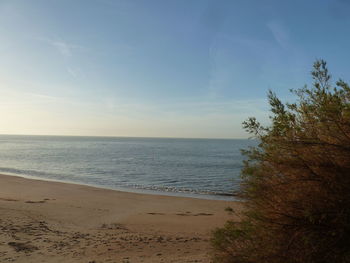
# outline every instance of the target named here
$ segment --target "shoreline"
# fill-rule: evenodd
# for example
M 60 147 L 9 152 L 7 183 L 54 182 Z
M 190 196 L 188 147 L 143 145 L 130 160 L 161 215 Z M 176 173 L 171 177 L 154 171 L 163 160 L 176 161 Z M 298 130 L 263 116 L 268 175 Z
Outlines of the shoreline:
M 0 237 L 0 261 L 35 262 L 101 262 L 176 262 L 211 262 L 208 253 L 210 249 L 209 239 L 212 230 L 223 225 L 226 221 L 234 217 L 223 210 L 229 206 L 239 213 L 242 205 L 236 201 L 228 201 L 210 200 L 186 197 L 124 192 L 91 186 L 48 181 L 40 179 L 30 179 L 17 176 L 0 174 L 0 223 L 1 228 Z
M 92 184 L 81 182 L 77 182 L 68 180 L 64 180 L 45 178 L 36 176 L 26 175 L 25 174 L 21 175 L 12 173 L 7 173 L 1 172 L 0 175 L 17 177 L 25 179 L 43 181 L 61 183 L 79 185 L 101 189 L 111 190 L 121 192 L 134 193 L 141 194 L 166 196 L 179 197 L 192 198 L 205 200 L 209 200 L 228 201 L 228 202 L 235 201 L 239 201 L 234 195 L 224 194 L 213 194 L 197 193 L 185 192 L 165 191 L 152 189 L 125 187 L 120 186 L 110 187 L 96 184 Z

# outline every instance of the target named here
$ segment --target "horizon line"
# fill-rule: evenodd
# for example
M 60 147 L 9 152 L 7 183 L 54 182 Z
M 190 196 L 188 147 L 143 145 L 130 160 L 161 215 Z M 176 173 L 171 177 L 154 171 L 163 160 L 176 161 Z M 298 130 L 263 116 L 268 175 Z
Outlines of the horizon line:
M 34 136 L 55 137 L 86 137 L 107 138 L 130 138 L 151 139 L 200 139 L 198 140 L 202 139 L 223 140 L 245 140 L 252 139 L 251 137 L 241 138 L 231 138 L 227 137 L 223 138 L 211 137 L 213 138 L 207 137 L 180 137 L 160 136 L 162 137 L 154 136 L 134 136 L 114 135 L 110 136 L 106 135 L 72 135 L 44 134 L 4 134 L 0 133 L 0 136 Z

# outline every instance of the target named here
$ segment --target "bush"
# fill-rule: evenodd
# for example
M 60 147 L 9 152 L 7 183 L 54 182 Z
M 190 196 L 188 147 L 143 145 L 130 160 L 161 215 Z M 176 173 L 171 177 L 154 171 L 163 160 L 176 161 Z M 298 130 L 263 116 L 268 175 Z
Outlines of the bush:
M 350 89 L 348 84 L 340 79 L 333 88 L 325 61 L 319 60 L 314 63 L 314 69 L 311 74 L 314 82 L 311 88 L 307 87 L 292 91 L 297 97 L 296 103 L 282 103 L 271 90 L 268 95 L 271 108 L 271 125 L 265 128 L 253 117 L 242 124 L 246 130 L 259 140 L 259 146 L 242 152 L 247 156 L 242 173 L 242 181 L 239 193 L 245 208 L 241 222 L 230 221 L 223 227 L 215 231 L 212 240 L 214 251 L 214 262 L 231 263 L 302 263 L 331 263 L 350 262 Z

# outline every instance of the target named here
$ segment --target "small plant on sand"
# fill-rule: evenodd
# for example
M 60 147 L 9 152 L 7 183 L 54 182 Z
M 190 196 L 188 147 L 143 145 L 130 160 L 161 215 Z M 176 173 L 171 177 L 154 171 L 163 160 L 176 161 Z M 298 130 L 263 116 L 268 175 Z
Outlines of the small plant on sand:
M 339 263 L 350 262 L 350 86 L 341 79 L 333 86 L 325 61 L 319 60 L 314 63 L 314 69 L 311 74 L 314 81 L 312 86 L 292 91 L 297 97 L 296 103 L 284 104 L 270 91 L 268 96 L 271 107 L 271 125 L 265 128 L 253 117 L 242 124 L 260 143 L 258 147 L 253 147 L 243 153 L 248 157 L 244 164 L 240 193 L 245 208 L 241 222 L 228 221 L 225 226 L 215 231 L 212 240 L 214 251 L 214 262 L 231 263 Z

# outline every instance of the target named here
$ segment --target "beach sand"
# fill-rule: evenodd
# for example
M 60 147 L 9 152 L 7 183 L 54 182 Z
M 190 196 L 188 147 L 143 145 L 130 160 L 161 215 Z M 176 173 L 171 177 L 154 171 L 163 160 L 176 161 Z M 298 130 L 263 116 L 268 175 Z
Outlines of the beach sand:
M 0 175 L 0 262 L 84 262 L 88 263 L 111 262 L 210 262 L 210 247 L 209 240 L 211 231 L 216 227 L 222 226 L 226 220 L 234 218 L 223 210 L 229 206 L 238 212 L 241 208 L 240 202 L 226 201 L 204 200 L 192 198 L 174 197 L 123 192 L 72 184 L 27 179 L 13 176 Z

